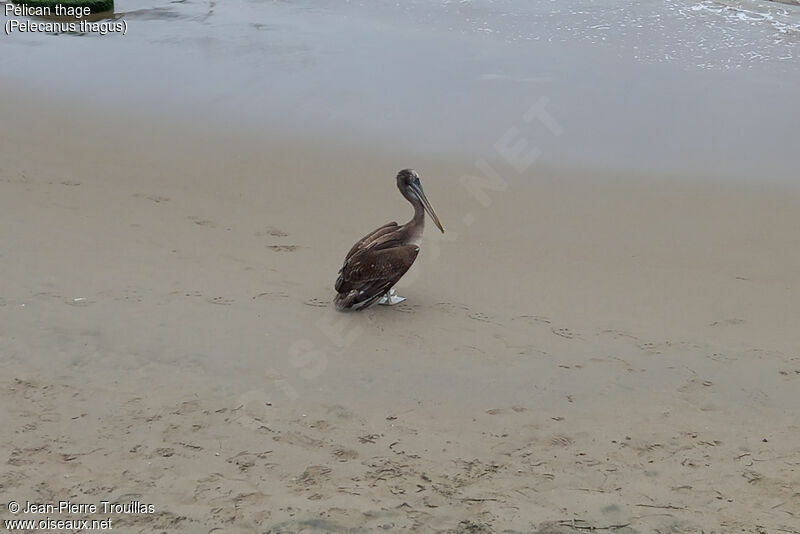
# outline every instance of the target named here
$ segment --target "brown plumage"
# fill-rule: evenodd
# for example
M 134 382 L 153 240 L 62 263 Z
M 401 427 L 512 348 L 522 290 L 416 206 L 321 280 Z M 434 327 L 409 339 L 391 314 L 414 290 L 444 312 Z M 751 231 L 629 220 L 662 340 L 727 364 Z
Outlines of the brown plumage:
M 445 231 L 424 193 L 417 172 L 410 169 L 403 169 L 396 176 L 398 189 L 414 208 L 414 215 L 408 223 L 399 226 L 396 222 L 390 222 L 371 232 L 353 245 L 346 257 L 335 284 L 337 295 L 334 300 L 336 308 L 340 310 L 356 310 L 365 308 L 373 304 L 390 291 L 398 280 L 408 271 L 418 255 L 419 248 L 415 243 L 422 235 L 426 210 L 440 230 Z

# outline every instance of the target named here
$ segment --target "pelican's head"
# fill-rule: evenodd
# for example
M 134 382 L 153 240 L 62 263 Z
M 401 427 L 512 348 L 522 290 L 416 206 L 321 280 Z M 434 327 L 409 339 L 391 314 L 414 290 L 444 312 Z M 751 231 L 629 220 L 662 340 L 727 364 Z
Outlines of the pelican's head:
M 410 200 L 417 199 L 442 233 L 444 233 L 443 227 L 439 219 L 425 195 L 420 180 L 419 174 L 414 169 L 403 169 L 397 175 L 397 185 L 401 192 Z

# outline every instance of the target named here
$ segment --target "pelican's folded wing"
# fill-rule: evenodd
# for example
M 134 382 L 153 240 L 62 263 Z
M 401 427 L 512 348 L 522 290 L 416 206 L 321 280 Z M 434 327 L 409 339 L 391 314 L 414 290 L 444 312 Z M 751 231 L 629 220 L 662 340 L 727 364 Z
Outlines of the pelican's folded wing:
M 396 230 L 398 226 L 397 222 L 390 222 L 371 232 L 355 243 L 346 256 L 345 262 L 352 256 L 360 250 L 368 248 L 378 238 Z
M 380 250 L 368 249 L 355 254 L 348 259 L 342 269 L 336 284 L 336 290 L 341 293 L 356 289 L 366 290 L 390 284 L 384 291 L 389 289 L 402 277 L 415 261 L 419 251 L 419 247 L 415 245 L 404 245 Z

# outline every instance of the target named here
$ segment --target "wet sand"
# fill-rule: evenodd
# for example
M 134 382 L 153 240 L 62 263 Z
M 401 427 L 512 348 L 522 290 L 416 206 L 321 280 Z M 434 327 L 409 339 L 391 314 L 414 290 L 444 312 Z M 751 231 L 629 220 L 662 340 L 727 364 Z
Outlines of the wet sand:
M 701 181 L 695 177 L 591 176 L 532 167 L 523 177 L 495 162 L 509 184 L 505 191 L 488 191 L 486 207 L 460 185 L 459 176 L 477 173 L 473 161 L 418 159 L 314 139 L 277 141 L 260 135 L 100 110 L 77 110 L 17 97 L 0 136 L 0 280 L 0 496 L 7 501 L 152 502 L 156 513 L 112 517 L 118 532 L 501 532 L 572 533 L 604 528 L 614 532 L 798 532 L 800 448 L 797 393 L 800 382 L 800 246 L 800 196 L 789 190 Z M 344 315 L 331 309 L 332 284 L 344 253 L 356 238 L 387 220 L 406 220 L 410 211 L 393 186 L 393 173 L 404 165 L 416 167 L 449 233 L 427 232 L 419 262 L 399 289 L 407 303 Z

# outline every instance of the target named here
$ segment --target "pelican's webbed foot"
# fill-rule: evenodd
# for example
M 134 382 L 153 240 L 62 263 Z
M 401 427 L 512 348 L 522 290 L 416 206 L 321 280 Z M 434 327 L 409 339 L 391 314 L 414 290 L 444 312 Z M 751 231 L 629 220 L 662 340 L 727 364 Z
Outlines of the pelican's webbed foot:
M 378 302 L 379 305 L 386 305 L 390 306 L 398 304 L 406 300 L 406 298 L 397 295 L 396 290 L 392 287 Z

